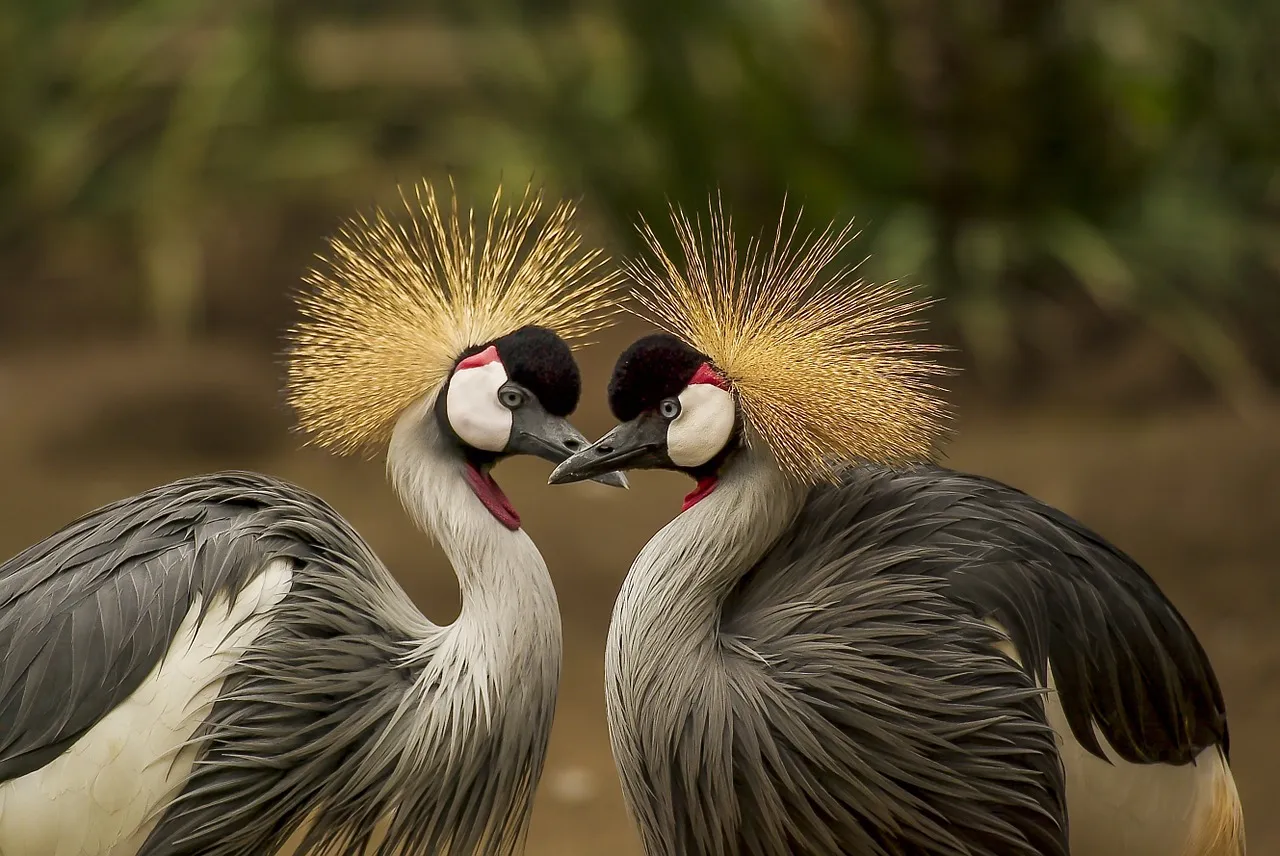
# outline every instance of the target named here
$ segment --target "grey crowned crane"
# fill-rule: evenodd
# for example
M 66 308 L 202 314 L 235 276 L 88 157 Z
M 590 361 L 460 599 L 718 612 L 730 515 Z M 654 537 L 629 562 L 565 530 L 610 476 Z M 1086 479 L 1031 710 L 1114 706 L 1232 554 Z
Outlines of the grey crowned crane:
M 686 265 L 668 258 L 651 229 L 643 229 L 652 257 L 626 265 L 646 314 L 669 332 L 642 338 L 620 356 L 610 383 L 608 400 L 621 425 L 556 468 L 551 480 L 561 484 L 616 469 L 660 468 L 686 473 L 698 482 L 679 515 L 646 544 L 625 579 L 613 613 L 606 654 L 607 706 L 613 749 L 627 802 L 648 854 L 930 856 L 1239 856 L 1245 852 L 1242 814 L 1229 763 L 1224 701 L 1208 659 L 1185 621 L 1136 562 L 1075 520 L 1008 486 L 932 464 L 946 415 L 930 382 L 939 370 L 908 336 L 920 306 L 832 266 L 850 228 L 799 238 L 781 224 L 769 252 L 754 240 L 741 257 L 722 209 L 705 229 L 677 211 L 673 218 Z
M 302 427 L 328 448 L 347 453 L 386 442 L 388 475 L 413 520 L 440 543 L 459 578 L 463 608 L 453 624 L 438 627 L 423 616 L 353 527 L 317 496 L 268 476 L 234 472 L 180 480 L 98 509 L 0 566 L 0 852 L 6 856 L 266 856 L 306 824 L 301 854 L 516 853 L 522 846 L 551 728 L 563 653 L 557 600 L 546 566 L 489 470 L 507 455 L 530 454 L 558 463 L 586 441 L 566 420 L 580 399 L 579 371 L 566 341 L 598 328 L 611 303 L 611 281 L 595 252 L 581 252 L 568 203 L 541 217 L 541 194 L 528 193 L 514 209 L 496 199 L 480 242 L 470 216 L 442 215 L 431 188 L 423 186 L 404 226 L 384 216 L 356 222 L 333 242 L 334 259 L 301 300 L 304 317 L 292 334 L 290 396 Z M 625 486 L 616 473 L 600 481 Z

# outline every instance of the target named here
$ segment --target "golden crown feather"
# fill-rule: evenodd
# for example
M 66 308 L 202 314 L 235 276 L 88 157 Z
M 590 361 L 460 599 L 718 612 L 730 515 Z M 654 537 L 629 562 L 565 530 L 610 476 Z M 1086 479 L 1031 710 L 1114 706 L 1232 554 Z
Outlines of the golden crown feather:
M 459 355 L 469 347 L 483 345 L 529 324 L 549 328 L 577 348 L 616 311 L 613 293 L 619 274 L 604 270 L 607 260 L 599 250 L 581 248 L 581 237 L 572 225 L 577 206 L 562 200 L 543 217 L 544 195 L 529 185 L 517 206 L 503 205 L 503 188 L 499 185 L 480 236 L 473 210 L 461 214 L 456 190 L 450 181 L 451 203 L 446 216 L 431 185 L 423 180 L 411 198 L 400 192 L 407 217 L 398 223 L 376 208 L 371 217 L 356 217 L 330 240 L 331 257 L 304 278 L 309 287 L 297 295 L 302 318 L 289 332 L 287 395 L 301 429 L 310 433 L 310 441 L 342 454 L 371 450 L 388 439 L 397 417 L 412 403 L 442 384 Z
M 707 355 L 728 380 L 748 423 L 769 447 L 782 470 L 800 481 L 835 480 L 847 464 L 868 461 L 892 465 L 933 458 L 948 423 L 948 411 L 933 380 L 948 371 L 927 357 L 946 348 L 912 341 L 908 335 L 922 326 L 921 312 L 934 301 L 912 298 L 917 288 L 869 283 L 856 275 L 857 266 L 835 266 L 836 259 L 857 236 L 852 222 L 800 236 L 800 214 L 787 227 L 786 204 L 767 254 L 763 237 L 751 237 L 743 254 L 738 251 L 732 220 L 719 200 L 711 206 L 708 229 L 673 205 L 670 212 L 684 264 L 668 255 L 651 226 L 643 220 L 638 227 L 648 250 L 647 256 L 624 261 L 624 269 L 635 284 L 631 292 L 642 308 L 636 313 Z

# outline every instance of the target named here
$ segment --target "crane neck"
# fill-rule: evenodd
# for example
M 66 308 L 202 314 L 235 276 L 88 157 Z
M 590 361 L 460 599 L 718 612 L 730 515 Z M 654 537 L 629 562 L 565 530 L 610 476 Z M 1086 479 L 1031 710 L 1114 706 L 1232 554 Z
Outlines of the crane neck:
M 557 683 L 561 650 L 561 624 L 555 591 L 542 555 L 523 529 L 510 530 L 491 515 L 474 493 L 465 476 L 466 464 L 460 451 L 442 435 L 433 412 L 433 396 L 428 396 L 401 418 L 392 437 L 388 455 L 388 474 L 410 518 L 440 544 L 459 581 L 462 610 L 453 624 L 442 628 L 432 625 L 422 640 L 423 654 L 437 659 L 446 653 L 470 661 L 484 661 L 487 668 L 473 669 L 479 662 L 469 662 L 473 674 L 504 672 L 516 681 L 541 677 Z
M 720 622 L 726 599 L 753 565 L 776 543 L 802 507 L 806 490 L 786 480 L 761 441 L 739 450 L 724 466 L 714 490 L 675 518 L 647 543 L 631 567 L 615 605 L 605 652 L 606 702 L 611 744 L 626 803 L 645 840 L 648 853 L 674 853 L 678 842 L 676 815 L 689 809 L 683 797 L 669 789 L 681 760 L 670 755 L 679 737 L 666 727 L 716 729 L 715 711 L 706 706 L 708 698 L 725 698 L 726 661 Z M 723 738 L 708 730 L 710 745 Z
M 468 485 L 464 455 L 443 433 L 434 415 L 434 394 L 426 396 L 401 416 L 392 435 L 387 462 L 389 477 L 406 510 L 420 528 L 439 542 L 460 582 L 462 609 L 454 623 L 439 627 L 422 615 L 380 565 L 373 575 L 380 590 L 369 601 L 392 640 L 396 654 L 384 664 L 406 680 L 380 684 L 387 692 L 371 699 L 386 716 L 354 759 L 353 779 L 364 783 L 373 797 L 354 799 L 351 818 L 390 821 L 387 846 L 398 852 L 481 852 L 513 856 L 521 851 L 531 815 L 533 795 L 544 765 L 558 691 L 562 653 L 560 617 L 553 586 L 542 557 L 524 530 L 510 530 L 491 515 Z
M 620 626 L 649 627 L 644 633 L 661 629 L 656 625 L 668 625 L 673 635 L 698 642 L 711 640 L 718 631 L 722 603 L 746 572 L 774 544 L 801 509 L 808 489 L 788 479 L 779 469 L 762 441 L 743 448 L 727 463 L 714 490 L 667 525 L 642 549 L 625 581 L 615 611 L 615 624 L 621 619 Z

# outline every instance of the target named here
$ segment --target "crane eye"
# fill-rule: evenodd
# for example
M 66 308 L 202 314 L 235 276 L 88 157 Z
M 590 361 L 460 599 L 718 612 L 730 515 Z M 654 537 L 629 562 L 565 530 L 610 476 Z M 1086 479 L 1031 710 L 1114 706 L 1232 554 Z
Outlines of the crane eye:
M 667 398 L 662 401 L 659 408 L 659 412 L 664 418 L 673 419 L 680 415 L 681 411 L 681 404 L 677 398 Z
M 499 391 L 499 399 L 502 404 L 509 409 L 514 410 L 524 404 L 525 396 L 520 390 L 508 387 Z

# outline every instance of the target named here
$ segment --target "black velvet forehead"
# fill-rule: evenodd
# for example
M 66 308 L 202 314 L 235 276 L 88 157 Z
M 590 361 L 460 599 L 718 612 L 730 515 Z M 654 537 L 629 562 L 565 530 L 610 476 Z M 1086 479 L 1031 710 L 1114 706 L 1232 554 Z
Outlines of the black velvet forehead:
M 581 380 L 578 366 L 570 348 L 558 335 L 548 329 L 530 325 L 519 329 L 498 339 L 494 343 L 508 377 L 534 394 L 547 412 L 557 416 L 566 417 L 576 409 L 581 393 Z
M 663 333 L 647 336 L 633 343 L 618 359 L 609 386 L 609 405 L 616 419 L 624 422 L 633 419 L 644 411 L 655 408 L 663 399 L 680 395 L 703 363 L 709 363 L 710 359 L 689 346 L 675 336 Z

